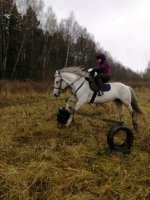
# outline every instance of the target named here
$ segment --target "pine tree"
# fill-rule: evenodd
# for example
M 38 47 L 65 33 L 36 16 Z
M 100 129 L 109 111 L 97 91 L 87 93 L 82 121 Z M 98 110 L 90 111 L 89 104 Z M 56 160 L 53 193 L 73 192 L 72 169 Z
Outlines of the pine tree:
M 20 56 L 22 60 L 23 58 L 22 67 L 22 78 L 25 79 L 34 79 L 38 77 L 40 73 L 39 71 L 40 59 L 39 54 L 40 56 L 41 52 L 42 46 L 40 46 L 43 35 L 43 33 L 41 29 L 39 27 L 40 22 L 38 20 L 36 14 L 33 9 L 29 6 L 29 8 L 28 8 L 25 16 L 23 16 L 22 35 L 22 40 L 20 48 Z
M 1 57 L 0 62 L 0 78 L 10 78 L 12 71 L 13 66 L 15 62 L 19 45 L 19 40 L 21 29 L 21 21 L 22 19 L 20 14 L 18 13 L 16 5 L 14 4 L 12 0 L 4 0 L 6 1 L 0 2 L 0 40 L 1 48 L 0 46 L 1 51 L 0 56 Z

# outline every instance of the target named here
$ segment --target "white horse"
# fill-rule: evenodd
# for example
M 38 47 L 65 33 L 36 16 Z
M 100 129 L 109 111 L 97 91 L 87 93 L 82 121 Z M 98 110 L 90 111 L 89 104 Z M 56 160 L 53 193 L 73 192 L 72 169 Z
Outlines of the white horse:
M 86 79 L 86 73 L 82 68 L 78 67 L 68 67 L 60 70 L 56 70 L 55 75 L 54 85 L 54 89 L 53 93 L 57 98 L 67 87 L 71 87 L 72 93 L 73 95 L 69 97 L 66 101 L 65 106 L 68 109 L 69 104 L 67 103 L 74 98 L 76 99 L 76 103 L 74 108 L 73 108 L 69 118 L 67 122 L 66 126 L 69 126 L 72 121 L 73 117 L 75 113 L 83 104 L 90 103 L 91 100 L 93 95 L 93 90 L 89 87 L 89 83 Z M 137 128 L 138 125 L 134 116 L 135 112 L 139 113 L 143 113 L 142 112 L 137 102 L 137 99 L 134 92 L 132 88 L 126 85 L 119 82 L 115 82 L 113 83 L 109 83 L 111 87 L 112 88 L 108 91 L 104 92 L 105 93 L 101 96 L 96 96 L 96 97 L 93 103 L 103 103 L 107 102 L 114 101 L 117 107 L 120 119 L 120 121 L 124 121 L 123 117 L 122 108 L 122 103 L 126 106 L 130 113 L 132 118 L 132 123 L 134 128 Z

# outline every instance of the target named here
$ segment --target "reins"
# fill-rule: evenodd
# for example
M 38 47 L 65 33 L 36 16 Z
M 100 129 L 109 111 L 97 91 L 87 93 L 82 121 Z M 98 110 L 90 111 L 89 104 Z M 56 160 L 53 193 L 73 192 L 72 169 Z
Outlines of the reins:
M 84 80 L 81 84 L 77 89 L 78 90 L 76 90 L 74 95 L 76 96 L 76 94 L 78 91 L 83 85 L 86 79 L 84 79 Z M 80 78 L 81 78 L 81 77 L 80 76 Z

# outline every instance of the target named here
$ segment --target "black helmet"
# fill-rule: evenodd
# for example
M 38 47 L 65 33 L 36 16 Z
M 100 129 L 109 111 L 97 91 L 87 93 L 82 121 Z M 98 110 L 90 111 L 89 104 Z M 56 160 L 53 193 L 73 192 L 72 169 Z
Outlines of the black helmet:
M 106 58 L 106 56 L 104 54 L 100 53 L 98 55 L 97 53 L 96 59 L 101 59 L 103 62 Z

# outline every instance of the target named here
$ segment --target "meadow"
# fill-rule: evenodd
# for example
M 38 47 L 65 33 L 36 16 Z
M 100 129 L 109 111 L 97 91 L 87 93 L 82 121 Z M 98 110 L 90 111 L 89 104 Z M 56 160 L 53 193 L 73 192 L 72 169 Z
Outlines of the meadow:
M 59 98 L 53 97 L 52 92 L 52 85 L 45 83 L 36 83 L 30 82 L 26 83 L 2 81 L 0 83 L 0 199 L 5 200 L 150 200 L 150 125 L 149 121 L 150 117 L 150 87 L 134 85 L 134 89 L 136 93 L 139 103 L 145 114 L 137 116 L 139 127 L 136 131 L 132 129 L 132 123 L 128 112 L 124 107 L 125 120 L 125 124 L 134 131 L 134 140 L 131 153 L 127 155 L 115 152 L 107 153 L 107 131 L 113 126 L 97 118 L 84 117 L 76 114 L 73 124 L 67 128 L 58 125 L 56 116 L 59 108 L 64 102 L 64 100 L 69 93 L 62 94 Z M 97 112 L 103 117 L 118 120 L 118 115 L 114 103 L 110 103 L 105 106 L 85 105 L 81 110 L 88 112 Z

